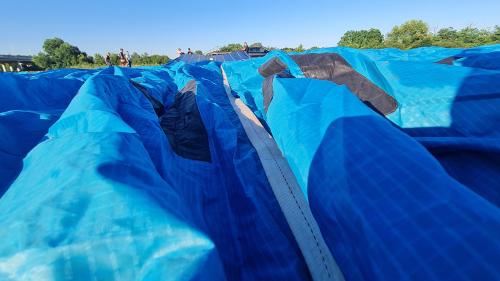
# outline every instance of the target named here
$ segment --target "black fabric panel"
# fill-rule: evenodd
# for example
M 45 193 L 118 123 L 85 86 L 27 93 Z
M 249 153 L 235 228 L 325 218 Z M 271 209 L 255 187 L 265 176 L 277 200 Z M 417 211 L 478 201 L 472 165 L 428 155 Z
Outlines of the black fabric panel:
M 160 124 L 168 140 L 173 151 L 178 155 L 184 158 L 195 160 L 203 161 L 211 163 L 211 155 L 208 134 L 202 120 L 196 101 L 196 94 L 197 85 L 195 81 L 191 79 L 182 90 L 176 93 L 174 102 L 167 112 L 164 113 Z
M 273 86 L 273 82 L 276 77 L 285 78 L 296 78 L 292 75 L 284 72 L 280 72 L 275 75 L 272 75 L 267 77 L 262 84 L 262 89 L 264 102 L 264 107 L 266 114 L 268 110 L 268 108 L 272 100 L 274 95 Z
M 130 83 L 143 93 L 144 96 L 150 101 L 157 116 L 160 117 L 164 114 L 164 105 L 155 97 L 143 86 L 136 82 L 130 79 Z
M 258 68 L 259 73 L 262 77 L 266 78 L 274 74 L 282 72 L 284 69 L 288 69 L 288 66 L 279 59 L 276 57 L 274 57 Z
M 354 69 L 340 54 L 334 53 L 325 53 L 323 54 L 303 54 L 290 56 L 298 65 L 306 77 L 331 81 L 339 85 L 344 85 L 362 101 L 373 110 L 382 115 L 387 115 L 395 111 L 398 106 L 396 100 L 375 84 Z
M 464 57 L 462 57 L 452 56 L 448 57 L 439 61 L 433 63 L 442 64 L 449 65 L 453 65 L 453 61 L 463 58 Z

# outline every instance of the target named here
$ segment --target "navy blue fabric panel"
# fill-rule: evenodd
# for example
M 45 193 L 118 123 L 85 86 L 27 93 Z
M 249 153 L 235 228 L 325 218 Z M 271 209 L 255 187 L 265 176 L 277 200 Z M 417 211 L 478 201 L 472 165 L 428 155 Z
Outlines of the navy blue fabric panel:
M 270 76 L 266 77 L 263 83 L 262 84 L 262 90 L 264 98 L 264 109 L 267 114 L 267 112 L 268 108 L 272 100 L 274 95 L 273 86 L 273 82 L 275 78 L 279 79 L 280 78 L 295 78 L 295 77 L 288 73 L 284 72 L 280 72 Z
M 175 95 L 175 100 L 172 106 L 164 113 L 160 124 L 168 140 L 173 151 L 180 156 L 188 159 L 211 162 L 210 148 L 208 139 L 208 135 L 199 112 L 195 97 L 197 85 L 195 81 L 191 80 L 184 88 Z
M 250 59 L 250 58 L 246 52 L 239 50 L 235 52 L 241 57 L 241 59 L 245 60 L 246 59 Z
M 226 61 L 232 61 L 234 60 L 232 56 L 230 55 L 232 54 L 225 54 L 223 55 L 222 56 L 223 60 Z
M 259 74 L 263 77 L 266 78 L 274 74 L 279 73 L 283 71 L 289 67 L 278 58 L 274 57 L 259 67 L 258 70 Z
M 453 65 L 458 66 L 470 67 L 491 70 L 495 70 L 500 71 L 500 50 L 495 52 L 487 53 L 471 56 L 464 58 L 459 59 L 452 62 Z
M 454 56 L 450 56 L 450 57 L 434 62 L 438 64 L 453 65 L 453 61 L 457 60 L 462 58 L 463 57 Z
M 185 61 L 185 58 L 189 55 L 185 54 L 180 55 L 178 58 L 174 59 L 178 62 L 183 61 Z
M 331 81 L 339 85 L 346 85 L 352 93 L 356 95 L 361 100 L 371 109 L 384 116 L 395 112 L 398 106 L 397 101 L 389 94 L 354 69 L 340 54 L 332 53 L 324 53 L 320 54 L 300 54 L 289 56 L 299 66 L 303 74 L 308 78 L 313 78 L 323 80 Z
M 479 139 L 450 137 L 448 138 L 414 138 L 418 141 L 439 161 L 448 174 L 496 206 L 500 208 L 500 190 L 499 186 L 500 178 L 500 141 L 496 139 L 483 140 Z
M 236 51 L 238 52 L 227 53 L 229 54 L 217 55 L 206 56 L 204 55 L 189 55 L 185 54 L 173 60 L 175 64 L 176 63 L 183 61 L 187 63 L 196 63 L 202 61 L 215 61 L 220 62 L 238 60 L 243 60 L 250 59 L 250 58 L 246 53 L 241 51 Z M 168 64 L 171 65 L 172 63 Z

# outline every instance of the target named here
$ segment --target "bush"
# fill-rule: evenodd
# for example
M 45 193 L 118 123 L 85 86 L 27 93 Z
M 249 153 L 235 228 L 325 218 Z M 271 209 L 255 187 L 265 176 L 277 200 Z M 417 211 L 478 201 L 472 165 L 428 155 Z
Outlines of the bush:
M 394 26 L 384 39 L 381 35 L 378 29 L 363 30 L 357 31 L 351 30 L 346 32 L 339 41 L 338 46 L 343 46 L 364 49 L 395 48 L 405 50 L 422 47 L 436 46 L 450 48 L 469 48 L 483 45 L 500 43 L 500 26 L 496 25 L 492 30 L 474 28 L 470 26 L 458 31 L 451 27 L 441 29 L 435 34 L 430 34 L 428 24 L 420 20 L 410 20 L 399 26 Z
M 58 38 L 44 40 L 43 48 L 44 52 L 41 52 L 37 55 L 33 56 L 33 62 L 37 69 L 44 70 L 62 68 L 81 68 L 85 69 L 96 68 L 106 66 L 104 58 L 101 54 L 97 53 L 92 57 L 81 51 L 75 46 L 69 44 Z M 150 66 L 166 64 L 171 59 L 167 56 L 161 55 L 149 55 L 146 53 L 141 56 L 134 52 L 131 56 L 132 57 L 133 65 Z M 116 53 L 110 53 L 111 64 L 117 66 L 122 65 Z

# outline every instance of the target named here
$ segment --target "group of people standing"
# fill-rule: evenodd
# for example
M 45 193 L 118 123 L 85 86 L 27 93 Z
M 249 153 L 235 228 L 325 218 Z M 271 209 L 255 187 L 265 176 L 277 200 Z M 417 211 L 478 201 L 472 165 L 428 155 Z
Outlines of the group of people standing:
M 120 49 L 120 52 L 118 53 L 118 57 L 120 61 L 121 65 L 121 67 L 131 67 L 132 61 L 131 55 L 130 55 L 128 51 L 127 50 L 125 55 L 123 52 L 123 49 Z M 110 53 L 108 52 L 105 58 L 105 62 L 110 68 L 112 65 L 110 57 Z
M 180 48 L 178 48 L 177 53 L 177 57 L 182 56 L 180 55 L 186 54 L 180 50 L 182 49 Z M 188 49 L 188 55 L 193 55 L 193 53 L 190 49 L 189 47 Z

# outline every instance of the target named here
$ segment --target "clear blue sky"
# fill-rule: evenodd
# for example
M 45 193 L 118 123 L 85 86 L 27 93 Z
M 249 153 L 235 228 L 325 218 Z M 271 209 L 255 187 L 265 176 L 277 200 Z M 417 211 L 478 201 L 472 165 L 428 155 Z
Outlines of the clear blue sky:
M 319 46 L 335 46 L 343 34 L 349 30 L 379 28 L 384 35 L 395 25 L 399 25 L 410 19 L 422 19 L 431 26 L 462 28 L 471 23 L 480 28 L 500 25 L 500 0 L 445 0 L 422 0 L 418 1 L 386 0 L 371 1 L 365 0 L 339 1 L 331 0 L 307 1 L 228 1 L 224 0 L 206 1 L 195 0 L 187 1 L 108 1 L 0 0 L 2 23 L 0 30 L 0 54 L 35 54 L 42 50 L 43 40 L 58 37 L 92 55 L 96 53 L 115 52 L 122 48 L 131 52 L 162 54 L 174 57 L 177 48 L 207 51 L 214 47 L 230 43 L 261 42 L 266 46 L 295 47 L 302 43 L 304 47 Z

